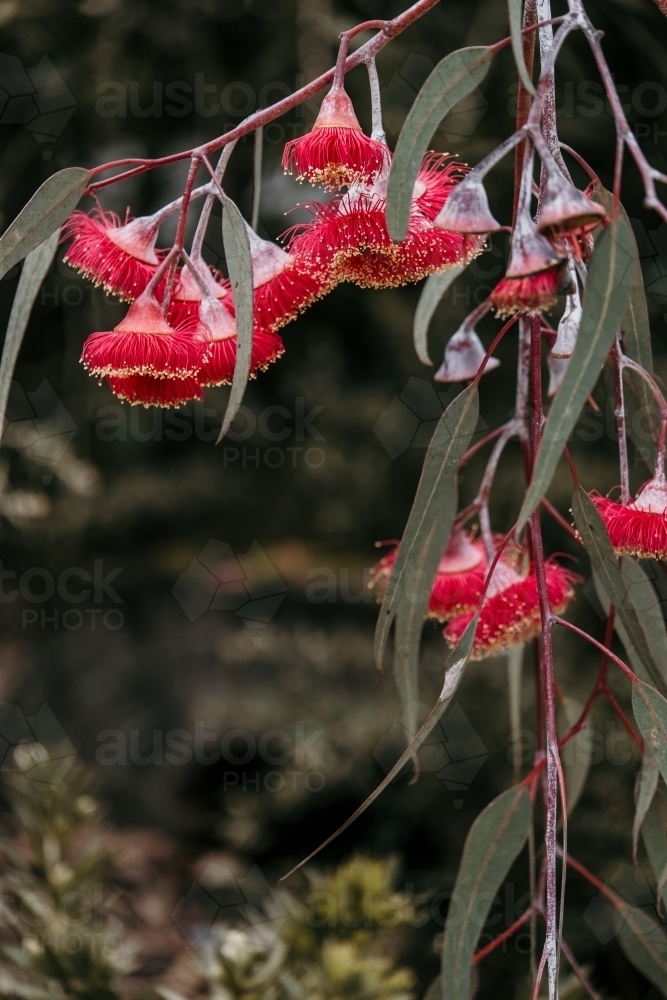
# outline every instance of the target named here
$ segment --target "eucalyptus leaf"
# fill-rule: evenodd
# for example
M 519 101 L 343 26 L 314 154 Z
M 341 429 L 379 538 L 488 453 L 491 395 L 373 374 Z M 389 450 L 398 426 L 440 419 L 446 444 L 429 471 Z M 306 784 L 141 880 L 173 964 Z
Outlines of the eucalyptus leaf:
M 632 705 L 636 721 L 646 745 L 646 753 L 650 752 L 654 757 L 663 779 L 667 782 L 667 701 L 661 694 L 648 684 L 640 680 L 633 685 L 632 696 Z
M 633 822 L 632 841 L 633 858 L 636 865 L 639 836 L 656 791 L 660 772 L 655 758 L 651 750 L 646 750 L 637 777 L 635 788 L 635 813 Z
M 402 602 L 397 609 L 394 642 L 394 676 L 403 707 L 403 719 L 409 744 L 417 733 L 417 727 L 419 699 L 419 650 L 424 618 L 418 609 L 415 614 L 415 604 L 410 602 Z
M 667 936 L 656 918 L 650 912 L 626 904 L 615 909 L 614 920 L 619 941 L 623 950 L 630 961 L 663 995 L 667 996 Z
M 457 507 L 458 496 L 457 477 L 458 466 L 471 438 L 478 419 L 478 394 L 476 386 L 470 385 L 453 400 L 441 416 L 428 448 L 414 501 L 380 609 L 375 636 L 375 662 L 381 667 L 390 629 L 399 605 L 403 601 L 412 601 L 425 611 L 428 603 L 432 581 L 451 530 Z
M 463 271 L 467 265 L 458 265 L 448 270 L 433 274 L 428 277 L 423 287 L 415 313 L 413 330 L 415 349 L 419 360 L 426 365 L 433 365 L 428 352 L 428 328 L 434 313 L 439 303 L 449 288 Z
M 630 556 L 624 555 L 621 560 L 620 569 L 630 602 L 637 615 L 646 638 L 653 661 L 659 669 L 664 681 L 667 685 L 667 630 L 665 626 L 660 599 L 653 585 L 639 562 Z
M 658 790 L 659 794 L 655 795 L 644 819 L 641 831 L 647 854 L 656 879 L 659 880 L 667 868 L 667 805 L 664 801 L 662 791 Z M 667 891 L 663 890 L 659 895 L 662 907 L 667 908 Z
M 626 641 L 632 648 L 652 682 L 660 691 L 667 691 L 667 685 L 660 669 L 653 658 L 647 637 L 633 604 L 622 575 L 616 563 L 616 559 L 606 530 L 595 505 L 581 488 L 577 488 L 572 495 L 572 508 L 577 528 L 604 592 L 616 609 L 616 613 L 627 637 Z
M 237 333 L 235 366 L 229 399 L 222 426 L 216 443 L 220 442 L 228 431 L 240 407 L 249 378 L 252 357 L 254 308 L 252 262 L 249 241 L 245 222 L 238 208 L 230 199 L 226 198 L 223 207 L 222 232 L 225 254 L 234 300 Z
M 27 255 L 24 263 L 11 310 L 0 362 L 0 421 L 5 417 L 12 378 L 21 344 L 26 331 L 31 312 L 40 287 L 54 259 L 59 239 L 58 229 L 41 244 Z M 0 424 L 0 437 L 4 428 Z
M 90 171 L 77 167 L 70 167 L 57 172 L 45 181 L 5 231 L 0 239 L 0 280 L 15 265 L 46 240 L 69 216 L 80 199 L 92 175 Z
M 463 854 L 453 891 L 444 936 L 442 959 L 443 996 L 450 1000 L 469 1000 L 471 967 L 476 945 L 496 894 L 526 841 L 531 821 L 531 806 L 528 791 L 523 785 L 517 785 L 503 793 L 485 808 L 472 825 L 465 843 Z
M 593 746 L 593 742 L 588 717 L 581 730 L 565 744 L 561 750 L 566 789 L 568 817 L 573 812 L 583 792 L 590 769 Z M 559 718 L 559 737 L 563 736 L 580 718 L 584 706 L 573 698 L 565 697 L 560 707 Z
M 627 219 L 620 215 L 606 229 L 596 245 L 590 264 L 583 304 L 583 313 L 575 348 L 562 384 L 550 408 L 531 481 L 518 518 L 517 531 L 521 531 L 548 488 L 561 455 L 586 400 L 594 387 L 627 307 L 636 255 L 636 243 Z
M 518 73 L 524 86 L 533 96 L 536 92 L 528 73 L 523 54 L 523 40 L 521 32 L 523 24 L 523 0 L 508 0 L 509 23 L 511 36 L 513 54 Z
M 334 840 L 359 818 L 401 772 L 405 765 L 412 760 L 435 727 L 451 702 L 460 682 L 471 651 L 479 616 L 477 613 L 467 627 L 457 645 L 449 653 L 446 660 L 443 688 L 436 704 L 414 738 L 382 781 L 345 823 L 330 836 L 314 851 L 280 880 L 285 879 L 307 863 Z
M 418 172 L 431 138 L 442 120 L 455 105 L 474 90 L 486 74 L 496 50 L 494 46 L 476 46 L 453 51 L 440 61 L 423 84 L 403 125 L 395 150 L 388 183 L 386 215 L 388 226 L 392 239 L 399 241 L 405 238 L 409 220 L 413 191 Z

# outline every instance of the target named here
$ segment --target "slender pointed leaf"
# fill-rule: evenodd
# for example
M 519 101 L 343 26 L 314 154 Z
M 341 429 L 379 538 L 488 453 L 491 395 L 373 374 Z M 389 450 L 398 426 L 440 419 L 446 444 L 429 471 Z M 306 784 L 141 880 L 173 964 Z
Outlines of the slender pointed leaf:
M 37 294 L 54 258 L 58 246 L 59 230 L 55 230 L 47 240 L 29 253 L 26 257 L 11 310 L 0 362 L 0 421 L 4 420 L 12 378 L 20 348 Z M 0 423 L 0 436 L 3 429 Z
M 496 894 L 525 843 L 531 821 L 530 797 L 526 788 L 519 784 L 503 793 L 485 808 L 472 825 L 466 841 L 453 892 L 444 935 L 442 963 L 443 995 L 449 1000 L 469 1000 L 471 965 L 476 945 Z
M 513 759 L 513 771 L 516 782 L 520 774 L 521 768 L 520 757 L 522 690 L 522 683 L 524 652 L 525 648 L 523 643 L 512 647 L 508 650 L 507 659 L 508 692 L 510 724 L 510 738 L 512 743 Z
M 447 113 L 461 100 L 473 91 L 486 75 L 495 51 L 494 47 L 476 46 L 458 50 L 447 55 L 438 64 L 422 86 L 405 121 L 396 146 L 389 178 L 386 210 L 389 232 L 394 240 L 404 240 L 407 229 L 414 186 L 419 168 L 432 136 Z
M 476 614 L 467 627 L 456 647 L 449 652 L 445 665 L 444 687 L 436 704 L 412 741 L 382 781 L 345 823 L 328 838 L 314 851 L 283 877 L 281 881 L 287 878 L 308 862 L 333 841 L 360 817 L 401 772 L 404 766 L 413 758 L 437 724 L 451 702 L 460 682 L 471 651 L 479 616 Z
M 667 996 L 667 937 L 656 918 L 650 912 L 625 904 L 614 911 L 615 922 L 618 938 L 623 950 L 630 961 L 663 995 Z
M 456 397 L 443 413 L 431 439 L 413 504 L 379 613 L 375 639 L 375 658 L 378 665 L 382 664 L 388 635 L 400 601 L 409 600 L 426 607 L 432 581 L 448 537 L 457 507 L 458 492 L 456 479 L 459 462 L 468 445 L 478 419 L 478 394 L 476 386 L 471 385 Z M 422 564 L 421 557 L 427 542 L 429 550 Z
M 69 167 L 54 174 L 45 181 L 0 238 L 0 280 L 15 265 L 46 240 L 68 217 L 78 202 L 91 176 L 91 172 L 80 167 Z
M 667 691 L 667 686 L 660 670 L 652 656 L 648 640 L 632 602 L 621 573 L 617 566 L 613 550 L 604 525 L 594 504 L 582 488 L 577 488 L 572 495 L 572 508 L 576 525 L 590 559 L 594 572 L 598 575 L 601 586 L 616 609 L 616 613 L 626 633 L 628 642 L 632 647 L 654 685 L 661 690 Z
M 434 313 L 439 303 L 451 285 L 464 270 L 466 265 L 457 265 L 456 267 L 429 276 L 424 284 L 415 313 L 413 330 L 415 349 L 419 360 L 426 365 L 433 365 L 428 352 L 428 328 Z
M 419 694 L 419 658 L 420 642 L 424 619 L 423 614 L 415 611 L 415 604 L 402 601 L 397 610 L 394 643 L 394 675 L 403 708 L 403 721 L 407 734 L 408 745 L 417 733 Z
M 633 824 L 632 841 L 633 858 L 636 864 L 639 837 L 644 821 L 649 810 L 658 785 L 659 771 L 656 760 L 651 751 L 647 750 L 644 755 L 637 777 L 635 789 L 635 812 Z
M 560 457 L 585 402 L 594 387 L 627 306 L 636 254 L 636 247 L 631 228 L 623 216 L 618 216 L 615 222 L 611 223 L 600 238 L 591 259 L 583 305 L 583 314 L 574 352 L 561 386 L 550 409 L 544 430 L 532 479 L 518 518 L 517 529 L 521 530 L 548 488 Z
M 562 747 L 561 754 L 566 785 L 567 805 L 567 814 L 571 815 L 583 792 L 590 769 L 593 746 L 592 736 L 588 718 L 582 729 Z M 559 714 L 559 736 L 563 736 L 579 719 L 584 706 L 573 698 L 565 697 L 561 706 Z
M 524 58 L 523 49 L 523 37 L 521 33 L 523 22 L 523 0 L 508 0 L 509 23 L 512 43 L 512 47 L 515 63 L 520 77 L 523 84 L 530 93 L 535 95 L 535 89 L 528 73 Z
M 222 231 L 225 254 L 233 293 L 236 318 L 237 340 L 235 366 L 230 394 L 224 419 L 217 441 L 218 444 L 227 433 L 240 407 L 250 374 L 253 338 L 253 274 L 249 240 L 245 222 L 238 208 L 230 199 L 226 199 L 223 208 Z
M 660 790 L 651 803 L 644 819 L 641 830 L 642 836 L 648 857 L 656 879 L 659 883 L 667 868 L 667 806 L 664 802 Z M 663 887 L 662 892 L 656 892 L 663 908 L 667 908 L 667 891 Z
M 667 700 L 654 688 L 640 680 L 633 685 L 632 696 L 633 711 L 639 728 L 646 745 L 646 751 L 652 753 L 664 780 L 667 781 Z

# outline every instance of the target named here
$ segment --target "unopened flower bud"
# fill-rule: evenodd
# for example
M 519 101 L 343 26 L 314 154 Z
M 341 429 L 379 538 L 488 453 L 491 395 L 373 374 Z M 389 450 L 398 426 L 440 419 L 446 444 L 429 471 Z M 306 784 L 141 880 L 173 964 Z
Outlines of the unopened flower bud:
M 483 183 L 478 178 L 467 176 L 450 193 L 443 207 L 434 221 L 435 226 L 447 231 L 477 234 L 483 234 L 499 230 L 501 226 L 493 216 L 489 207 L 487 195 Z
M 459 382 L 474 379 L 485 357 L 486 352 L 476 332 L 463 326 L 451 337 L 445 348 L 443 363 L 433 378 L 439 382 Z M 500 363 L 496 358 L 491 357 L 487 361 L 484 371 L 486 373 L 498 367 Z

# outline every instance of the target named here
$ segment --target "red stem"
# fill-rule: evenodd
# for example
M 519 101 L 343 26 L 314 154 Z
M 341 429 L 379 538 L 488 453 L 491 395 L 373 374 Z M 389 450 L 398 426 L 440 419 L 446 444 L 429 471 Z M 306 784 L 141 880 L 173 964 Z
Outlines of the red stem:
M 478 963 L 510 937 L 531 918 L 536 911 L 535 907 L 532 906 L 508 928 L 495 938 L 487 945 L 475 953 L 472 960 L 474 965 Z

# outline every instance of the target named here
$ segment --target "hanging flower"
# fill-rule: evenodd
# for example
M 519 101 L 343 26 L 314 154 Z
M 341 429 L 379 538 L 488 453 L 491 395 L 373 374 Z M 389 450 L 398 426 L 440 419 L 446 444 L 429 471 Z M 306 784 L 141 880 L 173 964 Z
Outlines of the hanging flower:
M 307 260 L 302 260 L 273 243 L 258 236 L 250 226 L 246 226 L 250 245 L 253 273 L 255 326 L 267 330 L 275 330 L 287 324 L 308 307 L 312 302 L 326 294 L 335 284 L 334 278 L 314 275 Z
M 453 160 L 448 154 L 430 151 L 425 155 L 418 173 L 413 193 L 413 199 L 417 208 L 430 222 L 434 221 L 442 210 L 450 194 L 466 175 L 469 168 L 464 164 Z
M 463 530 L 455 530 L 440 561 L 433 584 L 426 617 L 442 621 L 471 610 L 475 610 L 483 592 L 487 565 L 482 540 L 473 541 Z M 398 553 L 398 543 L 396 548 L 381 559 L 373 571 L 369 584 L 381 601 Z
M 434 376 L 435 381 L 446 383 L 454 383 L 475 379 L 486 355 L 486 351 L 475 330 L 467 327 L 465 320 L 463 324 L 452 336 L 446 345 L 442 364 Z M 496 358 L 490 356 L 485 366 L 483 374 L 487 374 L 499 366 L 501 362 Z
M 219 385 L 231 383 L 235 368 L 237 345 L 236 324 L 234 318 L 223 302 L 210 298 L 204 298 L 200 310 L 200 325 L 194 337 L 202 350 L 202 360 L 198 378 L 202 385 Z M 272 331 L 256 327 L 253 331 L 250 377 L 255 377 L 257 371 L 264 371 L 285 352 L 282 340 L 278 334 Z
M 198 374 L 202 359 L 202 348 L 186 330 L 175 330 L 165 318 L 160 306 L 152 294 L 144 292 L 130 307 L 124 319 L 111 331 L 91 334 L 85 341 L 81 361 L 86 369 L 93 375 L 123 377 L 131 375 L 150 375 L 164 379 L 189 377 Z
M 72 241 L 64 257 L 65 262 L 96 285 L 126 301 L 132 301 L 144 291 L 165 252 L 154 248 L 161 218 L 144 216 L 122 224 L 117 214 L 99 209 L 89 214 L 82 211 L 74 211 L 63 227 L 63 238 Z
M 370 183 L 382 166 L 386 147 L 363 133 L 350 99 L 342 85 L 335 84 L 323 101 L 320 111 L 311 131 L 305 135 L 286 143 L 283 156 L 283 167 L 286 172 L 295 174 L 298 181 L 306 180 L 313 184 L 321 184 L 326 188 L 332 190 L 358 182 Z
M 323 205 L 309 205 L 314 217 L 311 223 L 293 229 L 289 245 L 290 251 L 306 261 L 314 273 L 323 278 L 334 275 L 337 280 L 353 282 L 363 288 L 380 288 L 395 287 L 420 280 L 429 274 L 449 268 L 470 260 L 481 251 L 483 244 L 479 238 L 437 229 L 418 206 L 418 199 L 413 200 L 406 239 L 395 243 L 389 234 L 385 215 L 388 160 L 387 165 L 372 187 L 357 187 Z
M 667 559 L 667 483 L 663 475 L 658 475 L 645 484 L 631 503 L 623 505 L 596 494 L 591 494 L 591 499 L 594 503 L 604 523 L 614 550 L 618 554 L 628 554 L 642 558 Z
M 123 378 L 111 376 L 107 380 L 112 392 L 119 398 L 133 405 L 154 406 L 167 408 L 180 406 L 191 400 L 203 400 L 204 393 L 198 377 L 178 378 L 159 378 L 147 375 L 134 375 Z
M 542 628 L 538 594 L 537 580 L 534 572 L 521 572 L 517 563 L 511 556 L 501 558 L 495 568 L 481 609 L 472 649 L 471 658 L 479 660 L 497 654 L 515 645 L 524 643 L 538 635 Z M 550 558 L 545 565 L 547 592 L 552 609 L 559 614 L 563 612 L 573 595 L 573 584 L 579 578 Z M 475 612 L 469 612 L 452 619 L 442 633 L 453 648 L 459 641 Z
M 512 237 L 510 257 L 505 276 L 497 285 L 490 296 L 498 317 L 505 318 L 520 312 L 535 315 L 552 307 L 559 293 L 571 290 L 571 278 L 566 261 L 537 230 L 536 226 L 528 212 L 519 213 Z

